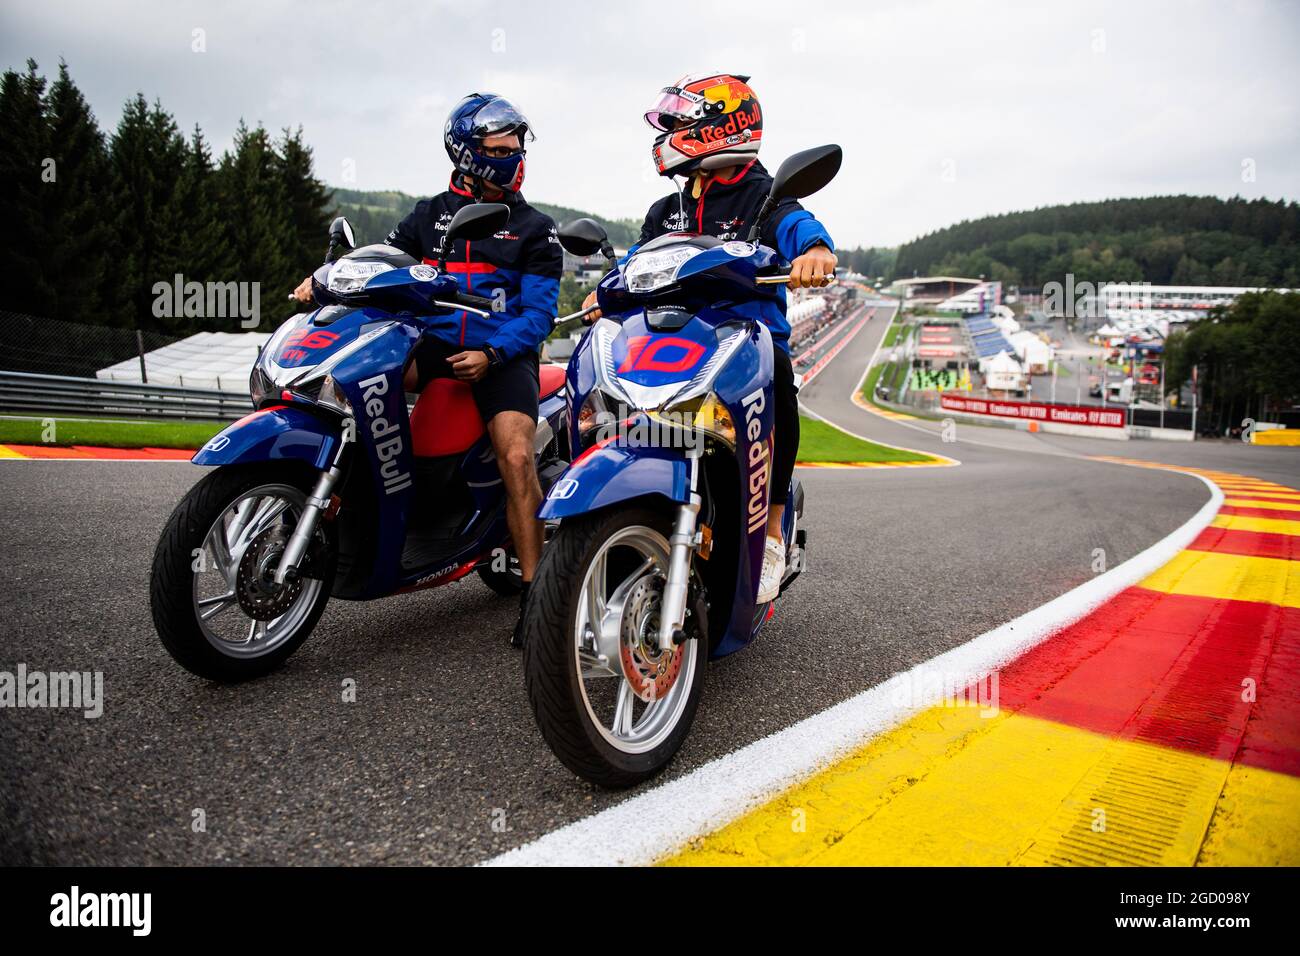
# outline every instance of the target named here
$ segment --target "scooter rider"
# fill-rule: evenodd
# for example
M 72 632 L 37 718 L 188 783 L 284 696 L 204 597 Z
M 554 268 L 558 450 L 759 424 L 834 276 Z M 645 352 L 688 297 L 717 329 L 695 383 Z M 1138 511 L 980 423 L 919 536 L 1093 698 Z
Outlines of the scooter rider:
M 539 405 L 539 346 L 553 327 L 563 260 L 553 220 L 528 204 L 520 192 L 524 179 L 526 144 L 534 137 L 527 119 L 509 100 L 491 93 L 471 93 L 456 104 L 445 123 L 444 146 L 455 167 L 447 191 L 418 203 L 388 236 L 384 242 L 432 265 L 442 260 L 465 293 L 491 298 L 498 303 L 489 319 L 464 311 L 432 321 L 407 371 L 404 386 L 408 392 L 418 392 L 434 377 L 454 377 L 469 384 L 491 439 L 507 494 L 507 520 L 524 582 L 521 609 L 542 550 L 544 528 L 535 516 L 543 499 L 535 465 L 534 443 Z M 479 201 L 507 203 L 512 209 L 508 227 L 487 240 L 457 240 L 449 250 L 440 248 L 447 224 L 462 206 Z M 294 293 L 304 303 L 312 298 L 310 277 Z M 517 624 L 512 642 L 519 645 L 520 628 Z
M 724 240 L 745 239 L 771 185 L 771 177 L 757 159 L 762 137 L 762 115 L 759 101 L 744 76 L 716 73 L 687 75 L 663 90 L 644 118 L 659 134 L 654 141 L 653 158 L 660 176 L 688 176 L 687 188 L 654 203 L 647 214 L 637 246 L 666 233 L 684 231 L 712 235 Z M 769 327 L 774 345 L 774 443 L 765 555 L 757 601 L 774 601 L 786 566 L 781 524 L 799 444 L 798 401 L 788 343 L 790 329 L 782 302 L 744 305 Z M 831 238 L 823 226 L 794 199 L 783 200 L 765 222 L 759 240 L 791 261 L 789 288 L 820 287 L 830 282 L 837 262 Z M 584 309 L 596 305 L 595 291 L 585 299 Z M 586 318 L 592 322 L 601 315 L 598 310 Z

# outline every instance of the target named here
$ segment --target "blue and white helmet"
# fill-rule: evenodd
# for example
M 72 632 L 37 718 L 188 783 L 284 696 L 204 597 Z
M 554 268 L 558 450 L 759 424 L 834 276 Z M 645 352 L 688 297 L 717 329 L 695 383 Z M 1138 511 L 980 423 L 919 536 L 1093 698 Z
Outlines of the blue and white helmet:
M 458 102 L 447 119 L 444 132 L 445 148 L 457 171 L 508 192 L 519 192 L 524 179 L 526 144 L 534 138 L 528 120 L 510 101 L 492 93 L 471 93 Z M 484 154 L 482 144 L 484 137 L 514 132 L 519 135 L 520 149 L 506 157 L 490 157 Z

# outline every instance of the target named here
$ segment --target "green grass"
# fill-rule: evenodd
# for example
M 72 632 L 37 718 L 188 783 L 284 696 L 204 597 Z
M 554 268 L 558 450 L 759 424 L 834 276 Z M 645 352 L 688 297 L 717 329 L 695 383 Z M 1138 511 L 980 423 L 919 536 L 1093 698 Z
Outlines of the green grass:
M 883 363 L 873 366 L 870 370 L 861 390 L 863 397 L 873 404 L 883 408 L 887 407 L 876 401 L 875 396 L 876 388 L 883 376 L 885 386 L 889 385 L 896 371 L 894 363 Z
M 801 434 L 798 458 L 799 462 L 828 462 L 835 463 L 858 462 L 920 462 L 933 460 L 931 456 L 888 447 L 855 437 L 821 420 L 801 416 L 800 423 Z
M 147 447 L 198 449 L 226 425 L 222 422 L 191 422 L 66 419 L 48 416 L 41 418 L 22 419 L 10 418 L 0 419 L 0 444 L 53 445 L 62 446 L 81 445 L 120 448 L 138 448 Z
M 891 394 L 896 395 L 905 383 L 909 372 L 909 366 L 903 362 L 895 363 L 889 384 L 891 388 Z
M 896 344 L 903 329 L 903 324 L 898 321 L 896 316 L 894 320 L 886 331 L 881 347 L 889 348 Z
M 878 408 L 889 410 L 895 410 L 888 405 L 876 400 L 875 395 L 875 389 L 883 374 L 887 374 L 885 381 L 886 386 L 905 366 L 900 365 L 896 368 L 894 363 L 883 363 L 872 368 L 863 383 L 860 393 L 865 400 Z M 940 417 L 918 409 L 906 407 L 906 413 L 916 418 L 934 421 L 942 421 Z

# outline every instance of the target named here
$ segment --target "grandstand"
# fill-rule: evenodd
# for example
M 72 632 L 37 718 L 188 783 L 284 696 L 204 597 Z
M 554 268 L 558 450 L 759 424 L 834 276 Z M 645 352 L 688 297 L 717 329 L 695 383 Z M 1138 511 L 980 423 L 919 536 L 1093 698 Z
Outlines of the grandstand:
M 971 342 L 976 359 L 981 360 L 994 356 L 1001 352 L 1014 354 L 1015 350 L 1000 327 L 985 313 L 965 318 L 963 322 Z
M 900 296 L 908 306 L 934 305 L 962 292 L 976 287 L 981 284 L 979 279 L 945 276 L 930 276 L 896 280 L 890 286 L 891 293 Z
M 981 282 L 974 287 L 941 301 L 936 308 L 942 312 L 954 312 L 964 314 L 977 314 L 986 313 L 1001 307 L 1002 297 L 1001 282 Z
M 1178 286 L 1140 283 L 1111 283 L 1103 286 L 1100 291 L 1108 318 L 1121 309 L 1147 309 L 1188 311 L 1199 317 L 1216 307 L 1230 305 L 1243 294 L 1266 290 L 1250 287 Z

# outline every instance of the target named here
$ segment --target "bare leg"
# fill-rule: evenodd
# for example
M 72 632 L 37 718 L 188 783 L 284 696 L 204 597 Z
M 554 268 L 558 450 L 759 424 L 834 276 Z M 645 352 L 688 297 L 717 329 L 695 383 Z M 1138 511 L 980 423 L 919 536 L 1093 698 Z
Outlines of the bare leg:
M 535 517 L 542 501 L 542 494 L 536 470 L 534 445 L 536 422 L 527 415 L 513 410 L 496 413 L 487 426 L 507 494 L 507 521 L 524 582 L 531 582 L 541 553 L 543 541 L 543 523 Z
M 774 504 L 770 506 L 767 522 L 766 532 L 769 537 L 777 538 L 781 538 L 782 534 L 782 521 L 785 504 Z
M 418 366 L 416 360 L 412 360 L 404 373 L 403 386 L 404 391 L 408 393 L 413 393 L 417 390 L 419 381 Z

